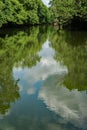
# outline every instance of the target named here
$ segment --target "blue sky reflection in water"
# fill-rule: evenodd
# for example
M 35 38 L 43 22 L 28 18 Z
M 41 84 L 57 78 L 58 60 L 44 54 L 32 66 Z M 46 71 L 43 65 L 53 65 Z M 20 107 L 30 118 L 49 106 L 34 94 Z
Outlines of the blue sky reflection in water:
M 32 117 L 30 118 L 35 118 L 35 116 L 37 121 L 40 117 L 41 119 L 38 121 L 42 120 L 42 122 L 46 123 L 47 127 L 52 130 L 59 127 L 61 129 L 62 125 L 66 125 L 69 123 L 73 125 L 77 128 L 79 129 L 84 127 L 85 129 L 86 121 L 85 113 L 87 112 L 86 107 L 87 109 L 87 103 L 86 105 L 87 100 L 87 96 L 86 92 L 82 92 L 82 93 L 75 90 L 71 92 L 63 86 L 60 85 L 60 80 L 68 71 L 66 66 L 61 66 L 61 64 L 56 62 L 53 58 L 54 54 L 54 50 L 49 46 L 50 42 L 47 40 L 44 44 L 39 54 L 41 56 L 41 60 L 36 66 L 31 68 L 32 69 L 25 68 L 23 69 L 19 67 L 20 68 L 15 68 L 14 66 L 14 74 L 15 78 L 19 78 L 21 79 L 19 84 L 22 95 L 28 100 L 26 96 L 28 96 L 29 94 L 31 100 L 27 101 L 26 100 L 27 104 L 24 104 L 25 109 L 28 106 L 26 106 L 28 103 L 29 107 L 29 111 L 31 112 L 28 112 L 28 109 L 26 114 L 30 114 L 28 115 Z M 51 123 L 50 119 L 51 120 L 55 120 L 55 118 L 51 117 L 52 115 L 53 117 L 53 113 L 51 112 L 56 112 L 54 113 L 60 117 L 55 116 L 57 117 L 56 118 L 57 123 Z M 58 79 L 56 78 L 59 77 L 59 84 L 57 84 Z M 57 124 L 59 121 L 60 125 Z M 49 112 L 44 112 L 47 111 L 50 110 Z M 43 122 L 46 120 L 47 120 L 47 122 Z M 55 86 L 55 91 L 54 89 Z M 49 116 L 50 116 L 50 117 L 46 117 Z M 46 118 L 48 119 L 43 119 Z
M 42 48 L 38 54 L 41 58 L 39 62 L 34 66 L 30 68 L 28 67 L 23 67 L 14 65 L 13 70 L 13 76 L 15 80 L 20 79 L 18 82 L 19 89 L 20 95 L 20 99 L 14 103 L 11 103 L 10 109 L 6 113 L 5 115 L 0 115 L 0 130 L 86 130 L 87 126 L 87 92 L 85 91 L 79 91 L 76 89 L 70 90 L 64 86 L 63 82 L 64 78 L 68 73 L 68 68 L 60 62 L 57 62 L 54 58 L 55 52 L 51 45 L 50 39 L 46 39 L 48 40 L 43 44 Z

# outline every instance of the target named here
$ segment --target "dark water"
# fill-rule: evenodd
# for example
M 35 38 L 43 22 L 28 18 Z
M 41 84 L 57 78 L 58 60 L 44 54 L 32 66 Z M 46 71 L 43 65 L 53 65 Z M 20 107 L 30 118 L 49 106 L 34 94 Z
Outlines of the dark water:
M 58 31 L 52 27 L 38 27 L 34 28 L 27 29 L 20 29 L 16 30 L 10 29 L 10 31 L 6 30 L 2 30 L 0 39 L 0 130 L 87 130 L 87 32 L 75 31 Z

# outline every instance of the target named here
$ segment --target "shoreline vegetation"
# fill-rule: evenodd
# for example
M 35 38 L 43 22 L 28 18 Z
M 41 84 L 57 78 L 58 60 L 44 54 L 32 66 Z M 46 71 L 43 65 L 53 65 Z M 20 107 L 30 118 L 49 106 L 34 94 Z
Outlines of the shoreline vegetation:
M 53 24 L 51 25 L 57 26 L 58 29 L 66 28 L 67 29 L 73 29 L 71 28 L 79 29 L 83 29 L 87 30 L 87 0 L 51 0 L 49 4 L 51 5 L 48 8 L 42 1 L 42 0 L 8 0 L 1 0 L 0 3 L 0 29 L 6 27 L 12 27 L 29 26 L 46 25 L 46 24 L 48 25 Z

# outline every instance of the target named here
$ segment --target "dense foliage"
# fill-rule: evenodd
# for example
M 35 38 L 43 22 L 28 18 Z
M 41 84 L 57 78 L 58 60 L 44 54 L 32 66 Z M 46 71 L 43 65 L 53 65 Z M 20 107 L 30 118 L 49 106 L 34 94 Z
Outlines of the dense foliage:
M 42 1 L 43 0 L 8 0 L 0 0 L 0 27 L 5 24 L 12 24 L 16 25 L 29 24 L 29 25 L 49 23 L 58 23 L 60 26 L 65 25 L 76 23 L 77 24 L 79 20 L 79 23 L 83 23 L 87 24 L 87 0 L 51 0 L 50 2 L 50 6 L 49 8 L 44 5 Z
M 39 24 L 46 23 L 50 22 L 50 12 L 49 12 L 47 7 L 43 4 L 42 0 L 0 0 L 0 26 L 3 26 L 1 25 L 9 23 L 12 24 L 20 24 L 18 25 L 25 24 Z
M 55 21 L 56 21 L 61 25 L 71 24 L 73 20 L 74 21 L 77 22 L 77 21 L 81 23 L 83 22 L 87 23 L 87 0 L 51 0 L 50 5 L 51 3 L 51 10 L 53 15 L 53 19 L 55 19 Z

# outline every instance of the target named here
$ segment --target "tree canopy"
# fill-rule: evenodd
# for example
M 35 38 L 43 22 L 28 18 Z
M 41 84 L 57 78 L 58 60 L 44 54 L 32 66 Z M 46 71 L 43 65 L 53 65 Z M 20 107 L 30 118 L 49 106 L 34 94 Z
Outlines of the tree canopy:
M 51 0 L 50 5 L 51 3 L 51 7 L 50 8 L 53 16 L 53 20 L 54 18 L 56 22 L 57 20 L 59 24 L 62 25 L 73 23 L 71 22 L 75 20 L 75 23 L 78 19 L 79 22 L 87 22 L 87 0 Z
M 50 22 L 50 14 L 47 7 L 43 4 L 42 0 L 25 0 L 27 1 L 23 0 L 1 0 L 0 3 L 0 26 L 2 26 L 4 24 L 9 24 L 7 23 L 14 24 L 19 24 L 17 25 L 26 24 L 39 24 L 46 23 Z
M 58 22 L 59 25 L 64 25 L 64 26 L 72 23 L 76 23 L 77 24 L 76 22 L 79 21 L 79 23 L 81 23 L 85 22 L 87 25 L 87 0 L 51 0 L 50 3 L 50 7 L 45 6 L 42 0 L 9 0 L 1 0 L 0 3 L 0 27 L 5 24 L 21 25 L 24 24 L 34 25 L 39 24 L 44 24 Z

